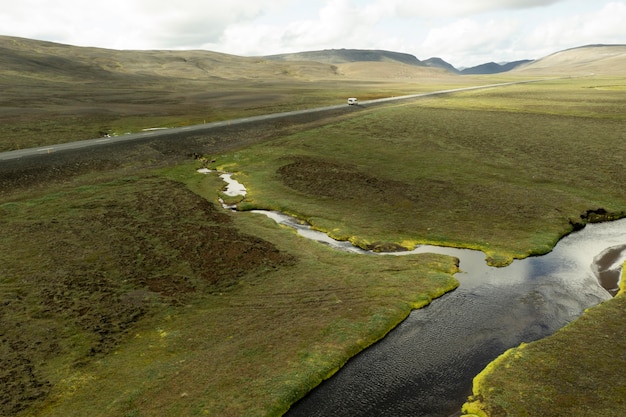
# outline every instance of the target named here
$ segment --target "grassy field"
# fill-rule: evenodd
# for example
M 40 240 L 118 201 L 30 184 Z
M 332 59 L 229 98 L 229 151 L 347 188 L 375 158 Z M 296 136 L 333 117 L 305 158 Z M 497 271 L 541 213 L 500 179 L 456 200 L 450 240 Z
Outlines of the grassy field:
M 626 99 L 619 89 L 599 89 L 604 85 L 615 85 L 616 79 L 582 79 L 553 81 L 456 94 L 452 96 L 431 98 L 363 112 L 344 121 L 295 134 L 217 158 L 215 167 L 233 172 L 250 189 L 247 198 L 239 205 L 239 209 L 266 208 L 289 212 L 340 239 L 348 239 L 363 247 L 375 247 L 380 243 L 394 243 L 409 248 L 422 243 L 476 248 L 486 252 L 493 264 L 507 264 L 511 259 L 548 252 L 559 238 L 587 219 L 587 211 L 601 209 L 622 216 L 626 205 L 623 185 L 626 181 L 621 159 L 625 151 L 623 110 Z
M 338 252 L 303 239 L 260 215 L 224 212 L 216 202 L 222 180 L 196 173 L 197 161 L 159 170 L 126 167 L 123 173 L 89 173 L 31 191 L 5 193 L 0 205 L 0 321 L 2 340 L 0 347 L 0 415 L 31 416 L 167 416 L 192 415 L 249 416 L 278 415 L 357 352 L 378 339 L 416 308 L 455 288 L 455 260 L 443 256 L 367 257 Z M 238 204 L 241 210 L 273 207 L 298 216 L 333 235 L 372 249 L 430 243 L 482 249 L 493 264 L 505 264 L 513 258 L 546 252 L 563 235 L 602 212 L 616 217 L 626 212 L 625 175 L 622 158 L 625 150 L 623 78 L 593 78 L 562 80 L 465 93 L 364 110 L 318 126 L 223 155 L 211 155 L 217 168 L 233 171 L 250 194 Z M 596 329 L 587 328 L 576 336 L 584 343 Z M 621 344 L 606 345 L 608 357 L 615 357 Z M 598 310 L 599 323 L 614 311 Z M 156 123 L 145 114 L 135 123 Z M 591 354 L 576 358 L 581 369 Z M 69 118 L 67 130 L 83 121 Z M 575 390 L 593 386 L 588 384 L 571 383 Z
M 160 173 L 138 172 L 136 176 L 104 181 L 88 176 L 32 197 L 16 198 L 0 203 L 0 289 L 2 341 L 0 359 L 0 416 L 79 416 L 280 415 L 292 403 L 340 367 L 350 357 L 385 334 L 414 309 L 456 287 L 454 260 L 443 256 L 389 257 L 362 257 L 338 252 L 303 239 L 261 216 L 230 214 L 213 204 L 222 185 L 220 178 L 196 173 L 198 162 Z
M 349 68 L 313 62 L 287 63 L 202 51 L 120 51 L 92 48 L 82 48 L 0 36 L 0 47 L 3 51 L 3 65 L 0 71 L 0 151 L 26 148 L 100 137 L 106 134 L 120 135 L 145 129 L 183 126 L 256 115 L 345 103 L 347 97 L 357 96 L 363 100 L 479 84 L 489 81 L 474 77 L 458 77 L 441 70 L 413 66 L 376 63 L 352 63 Z
M 539 415 L 548 417 L 567 416 L 583 416 L 612 417 L 620 414 L 626 407 L 626 384 L 622 372 L 626 364 L 626 327 L 624 323 L 626 319 L 626 284 L 622 281 L 620 293 L 615 298 L 590 309 L 579 319 L 552 336 L 545 339 L 508 350 L 474 379 L 473 395 L 463 408 L 467 416 L 497 417 L 502 416 L 530 417 Z
M 0 101 L 0 151 L 34 147 L 100 137 L 106 134 L 119 135 L 155 128 L 177 127 L 258 115 L 340 104 L 344 104 L 347 97 L 356 96 L 363 100 L 467 86 L 481 81 L 451 77 L 446 80 L 437 79 L 427 83 L 368 83 L 356 81 L 320 81 L 313 84 L 293 81 L 272 83 L 246 80 L 235 82 L 227 80 L 213 81 L 155 79 L 141 80 L 131 85 L 125 80 L 112 83 L 95 83 L 77 84 L 70 82 L 55 82 L 27 79 L 17 83 L 12 79 L 4 82 L 0 75 L 0 86 L 4 90 Z M 33 92 L 25 97 L 24 91 Z

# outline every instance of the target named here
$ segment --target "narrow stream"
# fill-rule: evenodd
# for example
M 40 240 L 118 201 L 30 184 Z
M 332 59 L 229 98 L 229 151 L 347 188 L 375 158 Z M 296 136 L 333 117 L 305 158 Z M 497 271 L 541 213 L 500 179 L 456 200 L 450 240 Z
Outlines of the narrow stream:
M 351 359 L 339 372 L 319 386 L 291 408 L 286 417 L 422 416 L 443 417 L 456 415 L 469 394 L 473 377 L 506 349 L 550 335 L 582 314 L 585 309 L 610 298 L 618 284 L 622 264 L 626 258 L 626 219 L 607 223 L 592 224 L 563 238 L 549 254 L 515 261 L 505 268 L 488 267 L 483 252 L 462 249 L 422 246 L 413 251 L 393 254 L 409 255 L 413 253 L 432 252 L 458 257 L 461 271 L 455 276 L 461 283 L 456 290 L 432 302 L 430 306 L 412 312 L 409 317 L 380 341 Z M 257 211 L 297 230 L 299 234 L 343 250 L 361 253 L 368 253 L 345 242 L 338 242 L 281 213 Z

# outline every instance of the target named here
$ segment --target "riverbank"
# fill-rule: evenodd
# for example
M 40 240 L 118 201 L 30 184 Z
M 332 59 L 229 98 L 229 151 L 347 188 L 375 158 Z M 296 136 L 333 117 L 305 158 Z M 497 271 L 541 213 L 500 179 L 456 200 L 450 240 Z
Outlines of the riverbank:
M 626 284 L 622 278 L 619 292 L 616 297 L 586 311 L 581 317 L 550 337 L 508 350 L 485 368 L 474 380 L 473 394 L 463 408 L 464 415 L 485 417 L 514 416 L 537 416 L 556 417 L 565 415 L 587 417 L 612 417 L 620 414 L 620 410 L 626 409 L 626 383 L 623 376 L 623 370 L 626 365 L 626 330 L 623 324 L 626 320 Z M 582 356 L 581 352 L 595 352 Z
M 454 410 L 454 400 L 465 391 L 465 384 L 474 374 L 467 375 L 457 369 L 449 374 L 446 368 L 480 369 L 479 354 L 466 346 L 444 354 L 454 342 L 446 340 L 445 334 L 454 333 L 453 339 L 472 340 L 479 345 L 481 353 L 497 351 L 503 340 L 532 340 L 550 335 L 573 317 L 578 317 L 586 307 L 594 306 L 606 298 L 601 286 L 610 293 L 617 284 L 625 245 L 620 243 L 624 227 L 615 222 L 615 230 L 606 222 L 602 225 L 591 225 L 560 241 L 550 254 L 517 262 L 508 268 L 488 268 L 479 254 L 471 251 L 436 247 L 422 247 L 417 251 L 400 252 L 405 254 L 431 252 L 458 257 L 463 275 L 461 288 L 446 298 L 444 308 L 440 304 L 430 307 L 431 315 L 417 320 L 419 312 L 412 313 L 410 318 L 403 322 L 403 330 L 395 330 L 365 354 L 352 359 L 339 375 L 316 389 L 289 411 L 288 416 L 346 416 L 386 412 L 394 415 L 411 411 L 421 414 L 431 411 L 438 415 Z M 279 224 L 287 225 L 309 239 L 325 243 L 339 250 L 348 250 L 365 255 L 372 252 L 352 246 L 349 242 L 339 242 L 282 213 L 254 210 L 271 218 Z M 499 407 L 486 406 L 475 398 L 482 398 L 483 386 L 475 382 L 475 391 L 480 392 L 465 407 L 476 417 L 498 416 L 501 411 Z M 246 187 L 232 178 L 232 174 L 216 172 L 227 183 L 222 195 L 242 201 L 247 193 Z M 479 321 L 454 316 L 452 322 L 443 319 L 468 300 L 472 301 L 463 310 L 472 317 L 484 317 Z M 580 219 L 594 223 L 614 217 L 611 213 L 591 211 Z M 481 381 L 491 376 L 488 370 L 509 355 L 519 355 L 513 348 L 491 363 L 474 381 Z M 426 337 L 415 339 L 396 335 L 409 333 L 411 328 Z M 496 322 L 490 321 L 482 310 L 474 305 L 485 305 L 490 314 L 498 317 Z M 416 374 L 424 376 L 432 368 L 438 369 L 437 374 L 417 382 Z M 426 351 L 431 352 L 428 358 L 421 358 L 416 365 L 411 359 Z M 534 297 L 533 309 L 527 310 L 518 306 L 526 304 L 529 297 Z M 488 340 L 498 340 L 495 344 L 479 338 L 485 328 L 489 329 Z M 397 398 L 393 405 L 384 400 L 392 391 Z M 497 297 L 504 283 L 506 303 Z M 595 279 L 581 278 L 590 275 L 587 266 L 591 265 Z M 439 337 L 428 337 L 433 326 Z M 516 410 L 502 415 L 519 415 L 521 410 Z M 502 304 L 507 304 L 505 311 L 497 311 Z M 588 286 L 600 284 L 595 292 Z M 211 170 L 203 169 L 197 172 L 209 174 Z M 537 333 L 536 328 L 546 329 L 545 333 Z M 579 293 L 588 293 L 581 297 L 572 296 Z M 471 334 L 464 333 L 467 328 L 472 328 Z M 380 363 L 376 360 L 378 356 L 385 358 Z M 626 288 L 622 281 L 620 294 Z M 407 391 L 406 397 L 400 397 L 402 391 Z M 522 343 L 518 350 L 523 349 L 527 343 Z M 401 338 L 400 346 L 393 342 Z M 408 351 L 402 345 L 413 346 Z M 541 298 L 548 298 L 543 306 Z M 544 276 L 540 271 L 551 271 Z M 368 375 L 363 381 L 360 374 Z M 544 311 L 540 315 L 532 310 Z M 596 257 L 589 257 L 600 250 Z M 482 408 L 490 410 L 483 414 Z
M 378 343 L 348 362 L 338 374 L 311 393 L 288 413 L 288 417 L 350 417 L 356 415 L 414 415 L 443 417 L 459 411 L 471 390 L 472 380 L 486 366 L 509 348 L 550 336 L 590 308 L 611 297 L 600 286 L 590 267 L 598 260 L 597 253 L 606 253 L 606 249 L 621 244 L 626 233 L 626 219 L 615 222 L 592 224 L 563 238 L 549 254 L 516 261 L 504 269 L 486 266 L 483 254 L 475 251 L 443 248 L 425 248 L 458 257 L 460 261 L 459 288 L 422 310 L 416 310 L 399 326 Z

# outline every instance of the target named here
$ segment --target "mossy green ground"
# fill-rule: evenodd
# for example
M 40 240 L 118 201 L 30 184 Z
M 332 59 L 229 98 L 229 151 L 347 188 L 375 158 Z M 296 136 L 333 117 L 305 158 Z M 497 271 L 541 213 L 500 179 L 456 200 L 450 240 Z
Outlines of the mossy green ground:
M 42 415 L 140 415 L 278 415 L 357 351 L 380 338 L 413 309 L 456 286 L 454 260 L 443 256 L 369 257 L 340 253 L 301 238 L 267 219 L 248 213 L 224 213 L 214 205 L 222 180 L 195 173 L 196 166 L 189 165 L 157 173 L 139 172 L 104 181 L 88 176 L 30 194 L 7 198 L 1 202 L 2 303 L 12 303 L 0 313 L 4 332 L 2 378 L 13 391 L 1 397 L 7 414 Z M 620 214 L 626 209 L 624 156 L 624 93 L 612 87 L 624 80 L 591 78 L 555 81 L 464 93 L 360 111 L 329 124 L 225 155 L 214 155 L 217 167 L 233 171 L 250 192 L 239 208 L 267 207 L 293 213 L 336 236 L 373 248 L 393 242 L 407 247 L 426 242 L 484 249 L 494 264 L 549 250 L 560 237 L 585 220 L 580 215 L 599 208 Z
M 623 110 L 626 100 L 622 92 L 595 88 L 600 84 L 614 84 L 615 80 L 564 80 L 499 88 L 432 98 L 365 111 L 344 121 L 299 133 L 220 157 L 215 166 L 236 173 L 236 177 L 248 187 L 249 194 L 239 209 L 267 208 L 285 211 L 307 220 L 315 227 L 341 239 L 349 239 L 365 248 L 377 242 L 392 242 L 409 247 L 421 243 L 468 247 L 486 251 L 494 264 L 506 264 L 510 259 L 548 252 L 561 236 L 568 233 L 586 211 L 600 208 L 622 215 L 626 204 L 623 186 L 626 180 L 622 157 L 626 151 Z
M 279 415 L 322 380 L 337 370 L 345 361 L 393 328 L 412 310 L 456 287 L 454 260 L 444 256 L 378 257 L 340 253 L 302 238 L 262 216 L 250 214 L 229 214 L 214 201 L 223 182 L 218 177 L 195 173 L 196 163 L 159 173 L 143 173 L 110 181 L 78 180 L 32 197 L 23 197 L 0 203 L 0 301 L 4 307 L 0 315 L 2 334 L 0 415 L 39 416 L 168 416 L 193 415 L 248 416 Z

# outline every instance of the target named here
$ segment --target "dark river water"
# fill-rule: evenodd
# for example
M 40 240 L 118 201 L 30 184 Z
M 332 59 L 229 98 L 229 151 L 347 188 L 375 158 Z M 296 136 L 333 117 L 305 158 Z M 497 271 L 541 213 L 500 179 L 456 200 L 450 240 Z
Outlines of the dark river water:
M 506 349 L 550 335 L 581 315 L 585 309 L 610 298 L 616 292 L 623 262 L 626 258 L 626 219 L 618 221 L 588 225 L 583 229 L 564 237 L 549 254 L 515 261 L 504 269 L 486 266 L 484 253 L 477 251 L 429 246 L 423 246 L 401 255 L 426 252 L 442 253 L 459 258 L 461 272 L 455 275 L 461 284 L 457 289 L 432 302 L 428 307 L 413 311 L 409 317 L 382 339 L 353 358 L 331 378 L 324 382 L 291 408 L 286 417 L 357 417 L 364 416 L 407 417 L 444 417 L 460 415 L 460 408 L 471 393 L 472 378 Z M 280 213 L 261 212 L 277 221 L 295 228 L 303 236 L 347 251 L 369 254 L 347 242 L 338 242 Z
M 604 274 L 607 288 L 616 287 L 621 264 L 626 258 L 626 219 L 614 222 L 590 225 L 562 239 L 550 254 L 514 261 L 509 267 L 497 268 L 487 266 L 482 252 L 458 249 L 423 246 L 410 253 L 429 252 L 443 253 L 459 258 L 461 272 L 456 275 L 461 284 L 456 290 L 434 301 L 430 306 L 412 312 L 409 317 L 380 341 L 353 358 L 336 374 L 294 405 L 285 416 L 347 416 L 456 416 L 471 391 L 472 379 L 490 362 L 507 349 L 551 334 L 582 314 L 585 309 L 610 298 L 611 294 L 599 284 L 598 274 Z M 277 213 L 263 213 L 280 222 L 297 228 L 302 235 L 350 251 L 363 252 L 344 242 L 334 242 L 330 238 Z

